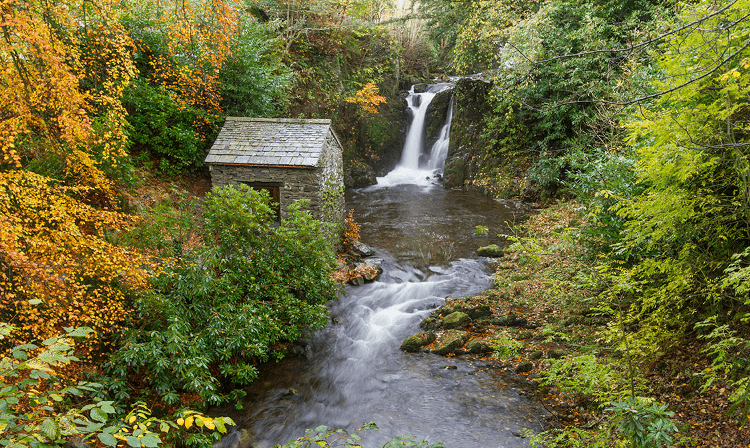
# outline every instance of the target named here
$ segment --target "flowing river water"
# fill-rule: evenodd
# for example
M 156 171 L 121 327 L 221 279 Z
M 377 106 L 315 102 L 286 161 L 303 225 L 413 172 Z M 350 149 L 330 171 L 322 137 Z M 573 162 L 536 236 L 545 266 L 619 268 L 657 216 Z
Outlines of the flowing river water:
M 265 365 L 261 375 L 248 390 L 244 413 L 237 423 L 249 432 L 254 447 L 266 447 L 302 436 L 306 429 L 322 425 L 353 430 L 366 422 L 375 422 L 381 430 L 364 433 L 364 447 L 378 447 L 396 435 L 411 434 L 454 448 L 528 447 L 527 440 L 517 436 L 526 428 L 537 430 L 543 427 L 545 414 L 540 405 L 527 397 L 511 374 L 492 367 L 493 362 L 467 356 L 448 358 L 426 353 L 408 354 L 398 349 L 404 338 L 419 331 L 419 322 L 449 297 L 459 297 L 479 293 L 490 286 L 492 272 L 486 261 L 476 255 L 476 247 L 487 244 L 488 239 L 474 236 L 475 225 L 487 226 L 491 235 L 509 232 L 512 224 L 526 212 L 522 206 L 498 202 L 477 193 L 444 189 L 435 179 L 445 161 L 420 160 L 406 150 L 400 166 L 374 186 L 347 193 L 347 203 L 361 227 L 361 241 L 373 247 L 384 273 L 374 282 L 359 286 L 348 286 L 342 297 L 330 306 L 333 324 L 306 340 L 304 354 Z M 427 154 L 446 152 L 435 148 Z M 421 124 L 415 120 L 410 131 Z M 412 107 L 415 118 L 421 112 Z

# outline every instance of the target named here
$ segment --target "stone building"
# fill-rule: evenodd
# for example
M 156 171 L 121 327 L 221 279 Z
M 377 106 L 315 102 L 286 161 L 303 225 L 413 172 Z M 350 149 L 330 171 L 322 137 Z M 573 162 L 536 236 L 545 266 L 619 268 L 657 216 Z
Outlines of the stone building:
M 308 210 L 318 219 L 335 223 L 344 223 L 344 198 L 342 145 L 332 129 L 330 120 L 316 119 L 272 119 L 237 117 L 228 117 L 205 160 L 210 169 L 212 185 L 245 184 L 255 189 L 268 190 L 275 203 L 280 205 L 276 215 L 286 218 L 286 207 L 298 199 L 310 200 Z

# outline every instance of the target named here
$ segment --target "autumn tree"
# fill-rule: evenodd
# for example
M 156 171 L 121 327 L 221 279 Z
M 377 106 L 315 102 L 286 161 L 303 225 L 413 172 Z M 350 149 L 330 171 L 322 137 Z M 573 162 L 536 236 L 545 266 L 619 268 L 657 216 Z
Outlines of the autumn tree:
M 135 255 L 105 242 L 105 233 L 128 225 L 131 219 L 115 211 L 117 199 L 110 174 L 117 170 L 126 154 L 125 113 L 120 103 L 120 94 L 136 72 L 130 57 L 132 42 L 117 21 L 117 12 L 109 1 L 66 1 L 52 2 L 3 0 L 0 4 L 0 85 L 0 151 L 2 155 L 0 170 L 0 313 L 4 321 L 13 321 L 20 329 L 16 337 L 21 340 L 45 339 L 62 332 L 63 327 L 88 325 L 98 332 L 98 338 L 92 345 L 98 348 L 120 329 L 127 312 L 124 303 L 126 285 L 138 289 L 144 278 Z

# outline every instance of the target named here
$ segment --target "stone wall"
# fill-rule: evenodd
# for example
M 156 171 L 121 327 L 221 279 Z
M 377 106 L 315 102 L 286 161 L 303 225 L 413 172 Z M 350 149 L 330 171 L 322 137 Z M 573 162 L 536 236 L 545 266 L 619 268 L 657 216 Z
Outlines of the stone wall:
M 309 211 L 317 218 L 322 216 L 321 201 L 318 188 L 319 182 L 318 177 L 319 169 L 301 167 L 297 168 L 277 167 L 265 167 L 234 165 L 210 165 L 212 183 L 215 187 L 241 183 L 279 186 L 281 215 L 282 219 L 287 217 L 286 207 L 300 199 L 310 199 Z
M 336 224 L 343 224 L 345 211 L 344 188 L 343 159 L 342 148 L 337 138 L 332 131 L 329 131 L 324 145 L 324 149 L 318 164 L 321 173 L 318 179 L 318 184 L 321 194 L 321 219 Z

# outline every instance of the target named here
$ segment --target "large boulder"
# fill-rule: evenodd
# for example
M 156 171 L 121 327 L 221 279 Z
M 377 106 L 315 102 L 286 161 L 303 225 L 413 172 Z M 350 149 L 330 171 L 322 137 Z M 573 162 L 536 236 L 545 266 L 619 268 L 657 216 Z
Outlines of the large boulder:
M 435 342 L 435 346 L 433 353 L 440 355 L 446 355 L 455 351 L 463 347 L 470 337 L 470 335 L 463 331 L 453 330 L 449 330 L 437 338 Z
M 471 317 L 467 314 L 459 311 L 457 311 L 448 315 L 443 318 L 443 328 L 448 329 L 455 329 L 464 328 L 468 326 L 472 321 Z
M 465 78 L 456 82 L 456 86 L 454 90 L 454 112 L 448 156 L 446 161 L 444 181 L 447 188 L 462 187 L 470 184 L 472 179 L 476 178 L 486 167 L 495 164 L 499 165 L 503 162 L 493 157 L 491 137 L 485 132 L 486 116 L 491 115 L 493 111 L 492 103 L 489 99 L 492 85 L 484 80 L 477 80 Z
M 419 351 L 422 347 L 427 345 L 435 341 L 436 337 L 435 333 L 431 332 L 427 332 L 425 333 L 420 333 L 409 337 L 404 340 L 400 348 L 404 351 L 409 352 L 415 352 Z

